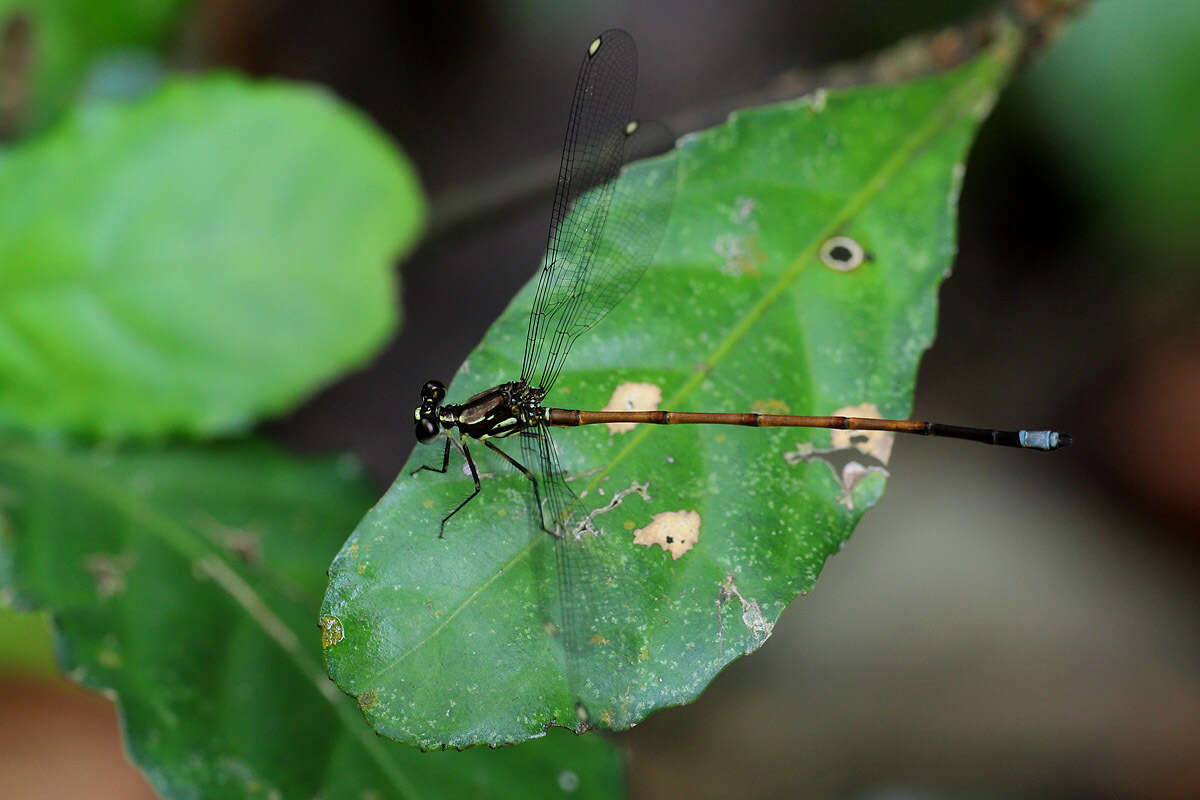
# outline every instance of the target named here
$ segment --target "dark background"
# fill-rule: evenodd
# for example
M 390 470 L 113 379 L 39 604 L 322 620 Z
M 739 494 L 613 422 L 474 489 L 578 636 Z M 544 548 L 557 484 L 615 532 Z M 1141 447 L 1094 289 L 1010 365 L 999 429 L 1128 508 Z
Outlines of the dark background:
M 1200 69 L 1181 78 L 1153 18 L 1160 3 L 1107 0 L 1019 76 L 986 124 L 970 156 L 961 204 L 959 257 L 941 295 L 938 338 L 919 371 L 914 418 L 1006 428 L 1054 427 L 1075 434 L 1077 446 L 1050 455 L 931 440 L 897 441 L 886 495 L 808 596 L 793 603 L 763 650 L 730 666 L 694 705 L 660 712 L 617 740 L 627 747 L 633 796 L 922 797 L 927 796 L 1200 797 L 1200 592 L 1198 588 L 1200 351 L 1194 161 L 1158 169 L 1180 137 L 1200 141 L 1194 115 L 1155 112 L 1181 103 L 1180 79 L 1200 90 Z M 534 192 L 519 204 L 495 204 L 494 193 L 512 185 L 534 185 L 556 159 L 580 52 L 600 29 L 629 29 L 641 50 L 638 110 L 644 116 L 715 121 L 782 72 L 865 58 L 907 36 L 962 21 L 990 4 L 950 2 L 694 2 L 558 4 L 532 2 L 358 3 L 207 0 L 191 18 L 177 47 L 179 64 L 319 82 L 367 112 L 414 160 L 432 204 L 432 234 L 400 269 L 405 323 L 370 367 L 328 388 L 266 433 L 303 452 L 350 450 L 360 455 L 383 490 L 412 448 L 411 409 L 426 378 L 448 379 L 538 262 L 545 241 L 549 194 Z M 1111 36 L 1126 44 L 1091 65 L 1087 38 Z M 1133 187 L 1144 171 L 1167 186 Z M 1119 79 L 1137 69 L 1136 91 Z

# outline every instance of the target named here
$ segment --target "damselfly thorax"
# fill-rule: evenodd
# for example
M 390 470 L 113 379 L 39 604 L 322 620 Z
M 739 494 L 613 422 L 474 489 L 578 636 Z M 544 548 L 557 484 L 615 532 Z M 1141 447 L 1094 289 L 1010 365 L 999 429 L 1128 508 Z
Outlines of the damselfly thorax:
M 416 408 L 417 438 L 425 444 L 438 436 L 439 429 L 450 430 L 457 429 L 461 435 L 482 441 L 491 438 L 506 438 L 548 421 L 547 410 L 541 406 L 545 391 L 532 388 L 522 381 L 506 382 L 475 394 L 459 405 L 439 403 L 445 394 L 445 386 L 438 381 L 428 381 L 422 391 L 422 404 Z

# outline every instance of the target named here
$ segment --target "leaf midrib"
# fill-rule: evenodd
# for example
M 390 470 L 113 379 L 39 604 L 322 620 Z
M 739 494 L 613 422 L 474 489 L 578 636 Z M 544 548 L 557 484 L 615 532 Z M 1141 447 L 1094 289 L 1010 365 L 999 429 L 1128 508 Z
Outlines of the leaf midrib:
M 58 478 L 111 507 L 157 537 L 191 563 L 202 566 L 206 561 L 220 566 L 216 572 L 205 566 L 204 571 L 268 638 L 275 642 L 321 697 L 332 706 L 341 722 L 388 778 L 401 796 L 421 797 L 414 786 L 394 765 L 383 749 L 382 743 L 362 722 L 339 694 L 332 689 L 324 672 L 304 650 L 298 633 L 274 613 L 250 583 L 241 577 L 220 551 L 214 548 L 201 536 L 161 513 L 120 484 L 80 469 L 68 459 L 50 457 L 44 449 L 15 446 L 10 442 L 0 444 L 0 458 L 18 468 Z M 270 612 L 271 622 L 266 622 L 255 613 L 254 604 Z

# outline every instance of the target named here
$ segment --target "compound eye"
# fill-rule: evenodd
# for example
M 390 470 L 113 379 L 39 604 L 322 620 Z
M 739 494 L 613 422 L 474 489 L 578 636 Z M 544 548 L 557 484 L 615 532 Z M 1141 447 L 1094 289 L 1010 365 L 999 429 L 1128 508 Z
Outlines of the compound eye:
M 446 391 L 446 387 L 442 382 L 435 380 L 430 380 L 422 387 L 421 394 L 422 397 L 434 400 L 435 402 L 439 402 L 445 397 Z
M 437 424 L 428 418 L 422 418 L 416 422 L 415 431 L 415 435 L 418 441 L 423 444 L 429 444 L 438 436 L 439 428 Z

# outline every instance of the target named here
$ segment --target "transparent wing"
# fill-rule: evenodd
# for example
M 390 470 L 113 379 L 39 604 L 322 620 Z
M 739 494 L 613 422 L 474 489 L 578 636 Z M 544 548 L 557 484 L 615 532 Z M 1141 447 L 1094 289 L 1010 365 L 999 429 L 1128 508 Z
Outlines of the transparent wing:
M 577 719 L 561 722 L 580 732 L 598 726 L 611 726 L 605 719 L 605 703 L 627 691 L 631 667 L 635 667 L 645 646 L 644 623 L 648 611 L 637 606 L 638 592 L 630 596 L 627 584 L 613 580 L 611 563 L 626 542 L 612 540 L 590 515 L 580 514 L 578 498 L 566 482 L 548 427 L 540 426 L 521 435 L 522 456 L 526 465 L 534 469 L 539 483 L 542 505 L 540 514 L 531 514 L 535 536 L 546 536 L 546 528 L 554 538 L 556 597 L 546 598 L 564 653 L 567 683 L 576 703 Z
M 637 50 L 627 32 L 609 29 L 592 43 L 581 67 L 570 112 L 553 207 L 546 255 L 539 276 L 529 323 L 521 378 L 528 384 L 549 389 L 574 338 L 601 319 L 637 281 L 661 239 L 661 231 L 654 237 L 651 216 L 620 212 L 638 193 L 633 180 L 616 180 L 632 144 L 635 150 L 652 139 L 630 122 L 637 74 Z M 623 220 L 614 238 L 609 218 L 615 194 L 620 198 L 617 208 Z M 602 247 L 602 242 L 611 240 L 614 245 Z M 640 235 L 648 233 L 650 241 L 643 241 Z
M 532 536 L 553 536 L 555 544 L 555 571 L 557 587 L 556 597 L 550 598 L 557 611 L 551 613 L 564 649 L 569 683 L 574 689 L 581 670 L 580 658 L 586 653 L 585 646 L 591 635 L 589 631 L 594 614 L 590 606 L 591 593 L 586 586 L 596 573 L 595 566 L 589 561 L 587 548 L 571 547 L 573 530 L 571 515 L 578 498 L 568 486 L 548 427 L 543 425 L 520 433 L 520 441 L 523 463 L 533 471 L 538 482 L 541 505 L 530 510 Z
M 672 138 L 661 124 L 630 124 L 637 69 L 636 48 L 627 33 L 610 29 L 597 38 L 583 61 L 572 104 L 552 214 L 547 251 L 537 281 L 521 376 L 531 387 L 551 388 L 574 341 L 603 318 L 638 282 L 661 242 L 674 201 L 675 160 L 660 159 L 620 169 L 628 156 L 638 157 L 668 149 Z M 556 597 L 546 599 L 563 647 L 569 685 L 579 705 L 579 719 L 561 722 L 582 730 L 604 720 L 603 698 L 620 696 L 619 686 L 645 645 L 638 622 L 643 612 L 629 595 L 621 593 L 605 565 L 614 562 L 618 544 L 576 513 L 578 499 L 567 484 L 549 428 L 541 424 L 520 434 L 521 461 L 537 477 L 540 504 L 531 503 L 530 517 L 535 536 L 554 536 Z
M 548 392 L 556 380 L 574 342 L 597 323 L 622 300 L 640 279 L 659 248 L 673 207 L 676 177 L 676 159 L 664 158 L 629 165 L 613 183 L 585 195 L 576 206 L 591 211 L 591 204 L 610 203 L 589 251 L 574 251 L 560 256 L 555 268 L 559 275 L 571 277 L 556 286 L 555 301 L 546 308 L 546 342 L 541 349 L 535 385 Z M 635 153 L 659 149 L 671 139 L 664 126 L 655 123 L 646 123 L 639 127 L 630 148 Z M 598 215 L 585 213 L 571 216 L 562 224 L 567 229 L 591 225 Z

